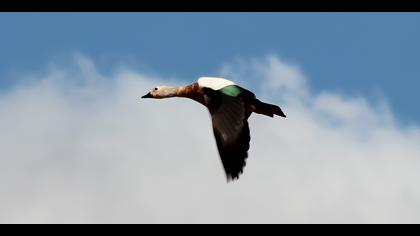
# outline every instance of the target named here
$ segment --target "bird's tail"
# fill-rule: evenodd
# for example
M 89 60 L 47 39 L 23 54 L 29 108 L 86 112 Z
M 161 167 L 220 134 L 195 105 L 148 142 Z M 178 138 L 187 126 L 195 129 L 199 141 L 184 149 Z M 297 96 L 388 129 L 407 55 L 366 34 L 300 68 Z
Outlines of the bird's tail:
M 275 115 L 281 116 L 282 117 L 286 117 L 286 116 L 281 109 L 281 108 L 275 105 L 270 104 L 259 101 L 261 100 L 255 99 L 253 102 L 253 106 L 255 107 L 255 111 L 254 112 L 272 117 Z

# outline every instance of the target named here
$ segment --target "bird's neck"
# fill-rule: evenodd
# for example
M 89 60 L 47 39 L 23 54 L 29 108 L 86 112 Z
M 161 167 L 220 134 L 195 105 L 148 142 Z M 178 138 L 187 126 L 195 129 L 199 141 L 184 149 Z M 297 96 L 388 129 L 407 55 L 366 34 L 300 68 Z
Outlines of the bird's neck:
M 195 82 L 194 84 L 192 84 L 184 86 L 180 86 L 176 88 L 176 95 L 179 97 L 191 97 L 189 96 L 196 92 L 197 91 L 194 91 L 198 89 L 198 85 L 197 87 Z
M 162 99 L 162 98 L 181 97 L 189 98 L 198 102 L 204 105 L 205 105 L 205 102 L 204 97 L 198 84 L 199 83 L 194 83 L 189 85 L 176 87 L 169 87 L 165 88 L 164 92 L 163 92 L 156 97 Z
M 191 96 L 194 92 L 194 84 L 189 85 L 176 87 L 166 87 L 158 94 L 157 98 L 162 98 L 181 97 L 191 97 Z
M 192 84 L 184 86 L 180 86 L 176 88 L 176 96 L 179 97 L 184 97 L 192 99 L 204 105 L 204 98 L 202 94 L 201 90 L 197 82 Z

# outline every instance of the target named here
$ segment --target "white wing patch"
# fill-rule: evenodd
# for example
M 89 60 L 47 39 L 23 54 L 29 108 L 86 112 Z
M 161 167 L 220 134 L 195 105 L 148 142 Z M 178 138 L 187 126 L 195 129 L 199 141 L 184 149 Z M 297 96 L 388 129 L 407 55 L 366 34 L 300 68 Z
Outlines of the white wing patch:
M 202 87 L 210 88 L 214 90 L 218 90 L 230 85 L 235 85 L 235 83 L 229 80 L 223 78 L 215 77 L 200 77 L 197 82 L 198 82 L 199 86 Z

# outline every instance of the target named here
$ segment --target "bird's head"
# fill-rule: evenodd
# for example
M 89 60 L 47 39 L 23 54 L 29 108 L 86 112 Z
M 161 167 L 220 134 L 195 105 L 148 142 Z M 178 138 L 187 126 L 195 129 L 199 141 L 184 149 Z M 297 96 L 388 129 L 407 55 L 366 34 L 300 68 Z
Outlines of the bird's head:
M 153 98 L 158 99 L 171 97 L 176 96 L 177 89 L 173 87 L 165 86 L 158 86 L 148 91 L 150 92 L 140 98 Z

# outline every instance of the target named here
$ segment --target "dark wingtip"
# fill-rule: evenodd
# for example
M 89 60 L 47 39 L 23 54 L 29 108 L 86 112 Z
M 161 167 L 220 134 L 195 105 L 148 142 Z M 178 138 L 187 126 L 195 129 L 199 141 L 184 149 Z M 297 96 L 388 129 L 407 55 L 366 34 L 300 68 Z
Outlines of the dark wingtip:
M 237 181 L 239 179 L 239 175 L 237 176 L 227 175 L 227 183 L 231 183 Z

